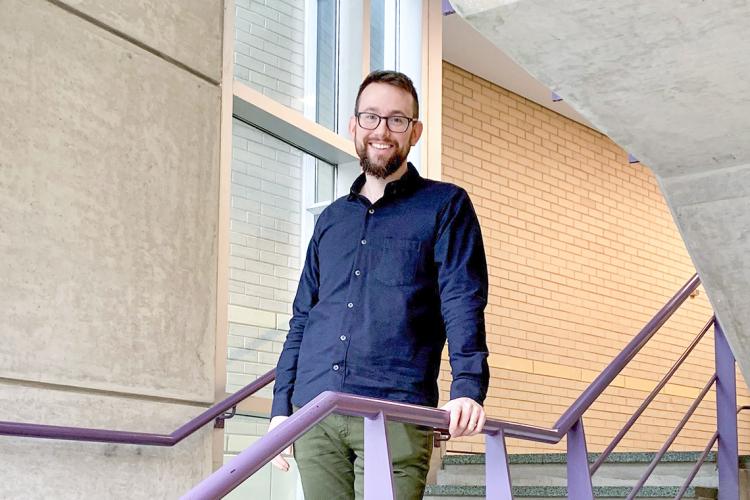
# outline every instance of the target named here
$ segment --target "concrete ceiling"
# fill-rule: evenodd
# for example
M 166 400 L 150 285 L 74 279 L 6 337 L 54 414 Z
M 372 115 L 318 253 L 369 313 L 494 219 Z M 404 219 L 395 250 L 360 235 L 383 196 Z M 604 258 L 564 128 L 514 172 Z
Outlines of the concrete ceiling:
M 610 2 L 598 0 L 451 0 L 456 12 L 489 42 L 499 48 L 540 83 L 565 98 L 565 102 L 599 130 L 653 169 L 713 306 L 725 330 L 746 380 L 750 380 L 750 259 L 746 256 L 750 247 L 750 83 L 750 2 L 743 0 L 622 0 Z
M 535 79 L 523 68 L 517 64 L 506 54 L 481 34 L 470 24 L 459 15 L 443 16 L 443 59 L 448 62 L 484 79 L 502 87 L 582 124 L 593 127 L 588 121 L 564 101 L 553 102 L 550 89 Z

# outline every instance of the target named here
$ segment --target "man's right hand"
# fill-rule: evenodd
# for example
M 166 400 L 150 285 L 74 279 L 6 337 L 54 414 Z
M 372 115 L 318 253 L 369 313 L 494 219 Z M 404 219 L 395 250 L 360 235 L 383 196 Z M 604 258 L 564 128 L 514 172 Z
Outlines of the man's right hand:
M 289 470 L 289 465 L 288 461 L 283 456 L 292 456 L 292 446 L 290 446 L 284 450 L 280 454 L 273 458 L 271 463 L 277 468 L 285 472 Z M 268 430 L 269 432 L 272 430 L 288 418 L 288 416 L 276 416 L 271 419 Z

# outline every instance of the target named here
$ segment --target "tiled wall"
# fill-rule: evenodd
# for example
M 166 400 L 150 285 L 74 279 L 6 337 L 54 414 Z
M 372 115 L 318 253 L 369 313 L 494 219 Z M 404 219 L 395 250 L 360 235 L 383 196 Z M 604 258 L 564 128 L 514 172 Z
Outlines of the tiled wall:
M 236 0 L 235 37 L 235 78 L 279 102 L 299 111 L 303 110 L 304 81 L 304 0 Z
M 233 149 L 230 236 L 229 313 L 230 328 L 228 341 L 227 390 L 232 393 L 274 367 L 285 338 L 300 270 L 301 194 L 301 167 L 303 154 L 285 143 L 235 119 L 233 126 Z M 270 397 L 270 387 L 263 390 L 260 396 Z

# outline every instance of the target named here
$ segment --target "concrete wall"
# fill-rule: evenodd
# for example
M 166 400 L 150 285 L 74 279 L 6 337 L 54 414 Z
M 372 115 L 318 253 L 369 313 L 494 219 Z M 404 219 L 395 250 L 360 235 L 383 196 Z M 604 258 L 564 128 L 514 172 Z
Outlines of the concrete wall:
M 90 1 L 58 2 L 7 0 L 0 3 L 0 60 L 0 113 L 6 124 L 0 136 L 0 309 L 3 341 L 0 345 L 0 420 L 169 433 L 213 400 L 215 328 L 221 44 L 222 3 L 199 0 L 175 3 Z M 161 449 L 1 437 L 0 468 L 6 472 L 0 498 L 174 498 L 211 471 L 210 428 L 174 448 Z
M 653 175 L 644 165 L 628 165 L 626 153 L 605 136 L 445 62 L 443 86 L 443 178 L 463 186 L 470 193 L 482 225 L 491 278 L 490 299 L 487 314 L 492 379 L 486 407 L 491 416 L 550 427 L 579 394 L 695 270 Z M 671 319 L 594 407 L 585 420 L 590 452 L 602 450 L 712 314 L 704 291 Z M 657 450 L 713 372 L 713 338 L 705 339 L 616 450 Z M 715 428 L 715 399 L 711 392 L 671 450 L 702 450 Z M 750 417 L 740 415 L 741 450 L 750 451 Z M 509 452 L 563 450 L 512 440 Z M 480 439 L 450 442 L 452 451 L 482 451 Z M 740 387 L 738 404 L 748 404 L 750 393 Z M 446 389 L 450 375 L 446 361 L 441 374 Z

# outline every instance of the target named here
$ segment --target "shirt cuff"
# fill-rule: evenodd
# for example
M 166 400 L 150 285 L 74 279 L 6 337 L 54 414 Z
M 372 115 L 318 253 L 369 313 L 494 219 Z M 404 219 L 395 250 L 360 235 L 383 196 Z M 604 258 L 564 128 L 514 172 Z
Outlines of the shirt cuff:
M 274 397 L 272 404 L 271 413 L 271 418 L 278 416 L 290 416 L 292 413 L 292 405 L 288 398 L 280 397 Z
M 467 397 L 475 401 L 482 406 L 486 396 L 486 391 L 482 389 L 482 384 L 474 380 L 465 378 L 461 378 L 453 381 L 451 385 L 450 398 L 452 400 L 462 397 Z

